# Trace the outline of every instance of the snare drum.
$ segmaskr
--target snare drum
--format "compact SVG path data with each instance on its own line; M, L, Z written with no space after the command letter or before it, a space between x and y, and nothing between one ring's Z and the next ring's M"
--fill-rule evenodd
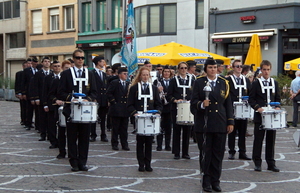
M66 127L66 121L65 117L62 112L63 112L63 106L60 106L58 110L59 117L59 121L58 122L60 127Z
M263 129L270 130L275 130L283 128L287 127L286 126L286 118L287 112L284 110L280 110L270 109L268 110L264 110L261 115L262 115L262 123Z
M243 102L234 102L233 105L234 111L234 115L235 119L244 119L253 118L254 114L254 111L248 103L246 104Z
M182 101L177 103L177 111L176 124L181 125L194 125L194 116L190 111L190 101Z
M96 102L86 102L72 101L71 104L71 122L74 123L96 123L97 119L97 114L98 106Z
M161 119L160 115L155 115L147 113L143 113L136 116L135 117L136 127L137 131L136 133L140 135L147 135L145 136L158 135L160 132L160 123Z

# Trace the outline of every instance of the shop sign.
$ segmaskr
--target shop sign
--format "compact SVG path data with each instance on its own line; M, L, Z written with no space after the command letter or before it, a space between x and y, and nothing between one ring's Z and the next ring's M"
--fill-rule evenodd
M234 37L232 38L220 38L212 39L213 43L247 43L251 41L251 37ZM270 37L268 36L259 36L259 38L261 42L268 41Z
M246 24L250 23L254 23L256 19L256 16L252 15L253 16L244 16L240 17L240 19L242 22L242 23Z
M104 45L104 43L93 43L89 44L89 47L103 47Z

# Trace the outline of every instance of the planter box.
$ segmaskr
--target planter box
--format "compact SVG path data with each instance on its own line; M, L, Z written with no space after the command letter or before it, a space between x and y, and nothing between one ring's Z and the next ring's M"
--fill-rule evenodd
M293 106L281 106L281 108L284 108L287 112L287 122L292 122L293 120ZM300 113L298 113L298 122L300 120L299 117Z
M4 90L6 89L0 89L0 98L4 98Z
M15 90L13 89L5 89L4 92L4 99L7 101L19 101L19 99L15 97Z

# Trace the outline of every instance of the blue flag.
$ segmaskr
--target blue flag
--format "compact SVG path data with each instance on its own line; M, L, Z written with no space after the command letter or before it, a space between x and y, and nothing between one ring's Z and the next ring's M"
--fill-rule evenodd
M121 60L123 64L125 64L128 68L128 75L130 75L138 69L137 55L136 40L136 32L134 20L134 10L132 1L129 1L128 7L127 18L127 24L125 28L126 30L124 34L123 41L122 49L121 50L120 55L122 58Z

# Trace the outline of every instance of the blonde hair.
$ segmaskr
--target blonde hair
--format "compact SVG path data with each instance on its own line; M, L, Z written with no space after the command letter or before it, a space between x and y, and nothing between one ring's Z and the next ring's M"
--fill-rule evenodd
M149 73L149 77L150 75L150 69L147 67L143 67L145 66L142 67L139 69L137 74L134 80L133 81L132 86L136 84L141 81L141 77L142 73L143 70L147 70Z
M248 72L245 76L246 78L253 77L254 77L254 73L250 71L251 72Z

